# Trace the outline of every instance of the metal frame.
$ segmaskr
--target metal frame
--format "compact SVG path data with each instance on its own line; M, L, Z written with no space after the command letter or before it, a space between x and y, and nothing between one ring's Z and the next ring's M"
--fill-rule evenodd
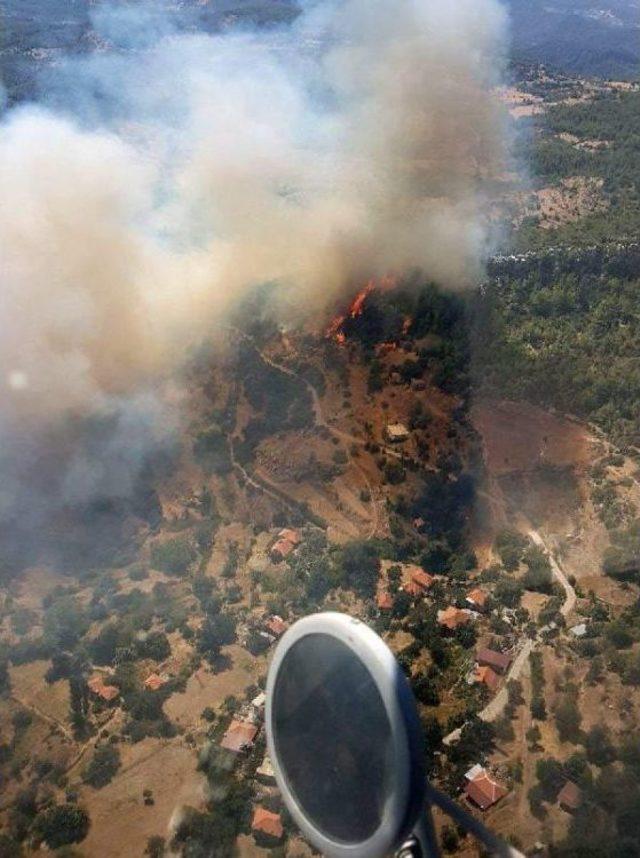
M380 637L363 623L344 614L328 612L306 617L295 623L285 634L278 645L270 667L267 684L266 723L267 745L278 785L289 809L301 830L323 854L336 858L382 858L392 852L411 830L424 804L425 777L422 768L422 754L419 746L420 732L414 700L407 682L394 656ZM323 634L335 637L353 651L369 671L379 691L389 720L394 758L393 781L381 824L373 835L364 843L350 844L333 841L311 824L290 789L285 775L281 768L276 750L272 726L272 709L273 693L280 667L289 650L298 641L309 634Z
M431 814L431 806L435 805L501 858L523 858L522 854L488 830L483 824L446 795L429 784L423 769L422 733L412 692L399 664L387 646L375 632L362 622L345 614L327 612L309 616L298 621L287 631L277 646L269 671L266 689L267 695L265 719L268 749L277 782L287 805L301 831L322 853L332 858L383 858L398 849L397 858L437 858L439 851ZM362 843L348 844L331 840L310 822L291 791L276 752L272 726L272 706L274 688L283 661L292 646L309 634L321 634L333 636L351 649L368 669L380 693L390 724L394 759L393 782L381 824L372 837Z

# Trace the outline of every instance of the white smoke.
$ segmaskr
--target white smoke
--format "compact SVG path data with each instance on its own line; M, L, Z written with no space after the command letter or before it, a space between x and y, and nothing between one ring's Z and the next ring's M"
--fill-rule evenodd
M492 238L487 216L490 182L505 170L508 154L504 115L492 92L502 73L506 35L505 13L497 0L333 0L308 4L286 31L183 35L155 22L151 32L134 8L99 13L98 32L113 42L128 34L122 49L71 62L62 75L55 108L27 104L5 114L0 130L0 409L5 423L28 418L39 424L108 407L113 398L131 394L178 364L186 346L203 336L248 289L265 280L278 283L282 303L301 314L314 312L361 279L417 267L446 286L463 287L476 279Z

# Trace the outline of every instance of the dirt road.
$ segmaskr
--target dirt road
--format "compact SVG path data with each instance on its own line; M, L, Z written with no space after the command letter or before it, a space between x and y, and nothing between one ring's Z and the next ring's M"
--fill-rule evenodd
M488 704L478 713L478 717L485 721L490 722L494 721L503 713L508 701L507 683L511 680L517 680L528 665L529 656L539 641L523 636L520 641L519 650L505 678L505 682L501 688ZM576 593L551 551L538 531L529 526L527 532L532 541L545 552L549 560L553 575L563 588L565 592L565 600L560 609L561 614L566 618L574 608L576 603ZM443 740L443 744L449 745L458 740L460 736L462 728L458 728L447 735Z

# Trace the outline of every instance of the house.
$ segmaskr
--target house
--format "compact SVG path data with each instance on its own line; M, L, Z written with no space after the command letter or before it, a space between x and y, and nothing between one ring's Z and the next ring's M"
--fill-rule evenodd
M475 611L484 611L489 594L479 587L470 591L467 595L465 600Z
M558 803L562 809L569 813L575 812L582 805L582 792L576 784L567 780L558 795Z
M411 581L416 584L424 590L428 589L433 583L435 579L421 568L411 568Z
M144 682L145 688L152 691L157 691L168 682L168 677L165 675L160 675L156 673L152 673Z
M241 721L233 719L225 733L220 743L222 747L235 753L239 753L253 746L258 730L258 726L246 721Z
M393 424L388 424L385 428L385 438L390 443L401 443L409 439L410 435L409 431L402 423L397 423Z
M278 563L283 561L295 548L295 544L287 539L279 538L273 545L270 552L273 562Z
M87 685L91 692L106 702L111 702L121 695L118 687L105 684L104 677L100 675L92 676L87 682Z
M276 638L280 638L288 629L288 625L279 615L272 615L266 619L264 626L265 630Z
M478 776L482 774L484 770L482 766L477 762L473 767L466 772L464 776L467 781L470 782L474 780Z
M508 654L498 652L488 648L478 651L476 658L477 662L482 666L489 666L495 671L501 674L505 673L508 669L511 663L512 659Z
M279 531L278 535L278 539L282 539L287 541L291 543L296 547L302 540L300 534L296 530L289 528L284 528Z
M500 682L500 678L490 666L477 666L474 672L474 680L476 683L480 683L486 686L490 691L495 692Z
M261 712L264 708L266 703L266 695L264 691L261 691L256 697L251 700L251 706L255 709Z
M419 531L424 527L426 522L425 522L424 518L420 517L417 517L413 519L413 525L415 529Z
M426 389L426 383L423 379L417 378L411 380L411 389L416 390L422 391Z
M377 606L379 610L391 610L393 606L393 599L390 593L386 591L380 592L377 596Z
M585 623L581 623L569 629L570 634L577 638L580 638L586 635L587 627Z
M282 839L284 831L280 815L272 812L260 806L255 808L252 823L252 831L257 838L263 839L267 842L276 842Z
M481 773L477 774L473 779L467 782L464 791L467 798L470 802L478 807L483 811L494 805L507 795L507 791L503 786L492 779L485 769L482 769Z
M262 783L266 785L273 785L276 783L275 774L271 760L268 754L266 754L260 766L256 770L256 778Z
M459 609L454 606L450 606L443 610L439 610L437 616L437 621L439 625L451 631L456 630L459 626L466 625L472 618L471 612L466 609Z

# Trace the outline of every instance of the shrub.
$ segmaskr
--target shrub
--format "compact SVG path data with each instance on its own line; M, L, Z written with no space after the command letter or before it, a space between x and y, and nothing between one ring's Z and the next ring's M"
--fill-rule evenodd
M181 576L186 573L190 565L196 558L196 550L186 537L181 537L161 542L154 543L151 549L151 564L154 568L171 575Z

